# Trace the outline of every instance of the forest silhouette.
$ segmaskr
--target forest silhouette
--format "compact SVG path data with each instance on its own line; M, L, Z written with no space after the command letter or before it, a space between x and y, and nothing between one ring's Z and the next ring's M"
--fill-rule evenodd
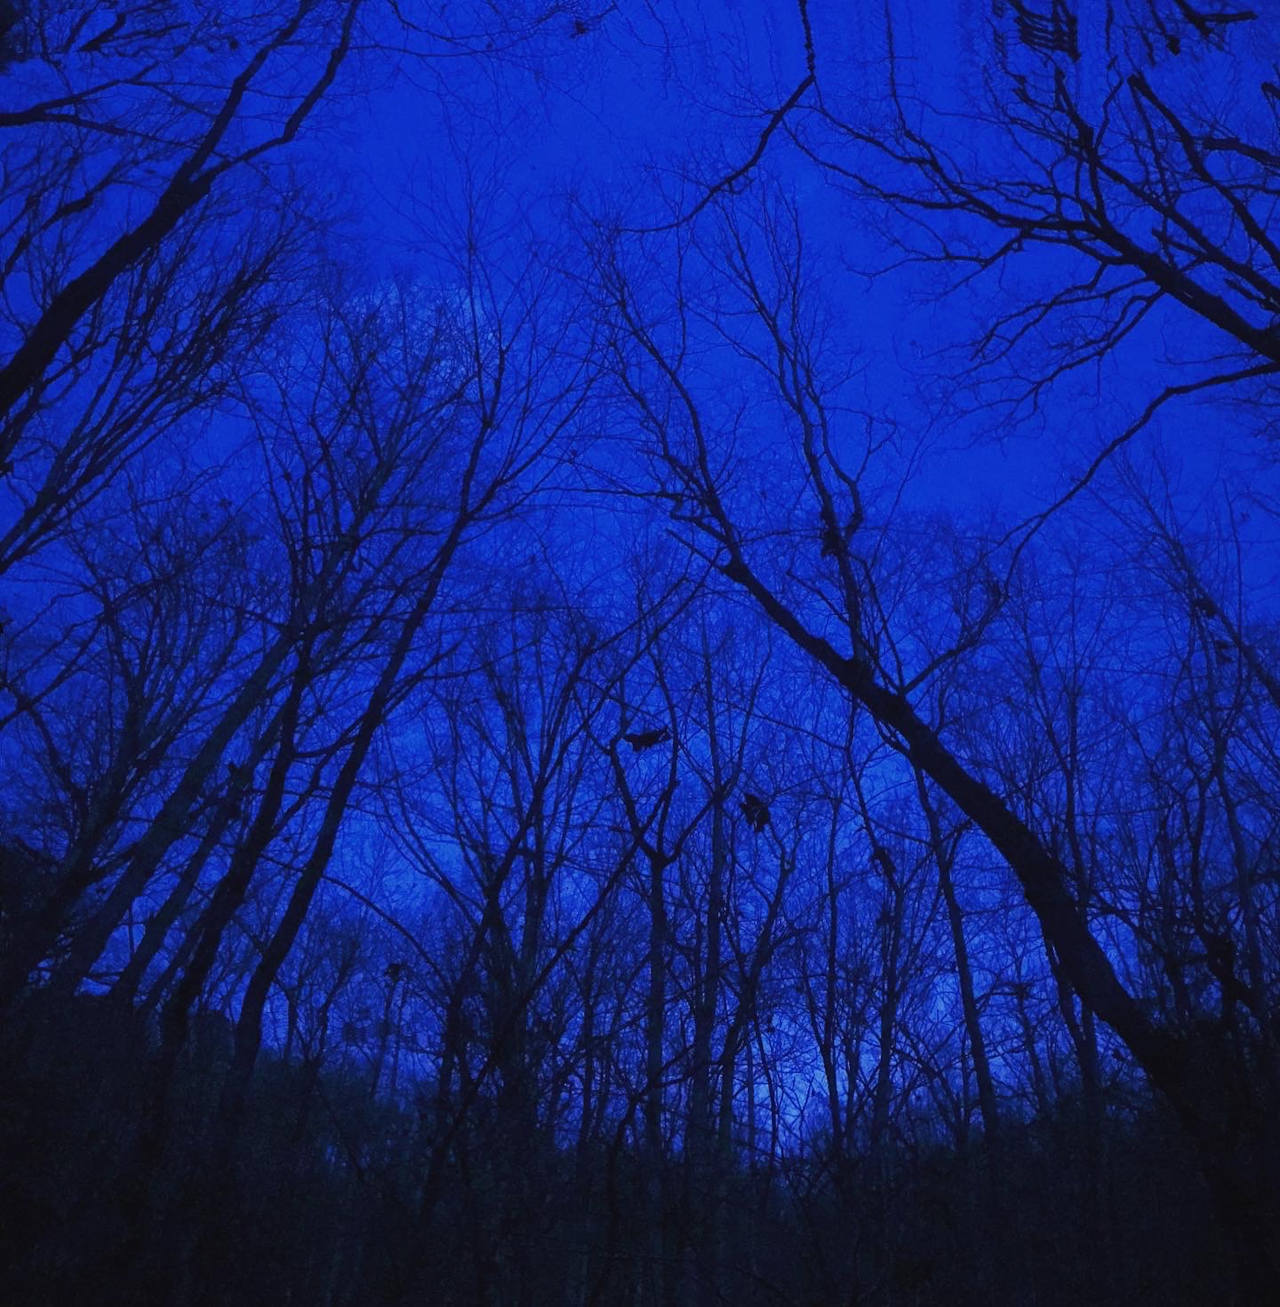
M1268 1303L1280 1275L1280 635L1275 375L1280 372L1279 81L1270 16L1184 0L892 2L871 19L832 2L388 5L378 0L269 0L260 6L0 0L0 1265L0 1301L22 1305L642 1307Z

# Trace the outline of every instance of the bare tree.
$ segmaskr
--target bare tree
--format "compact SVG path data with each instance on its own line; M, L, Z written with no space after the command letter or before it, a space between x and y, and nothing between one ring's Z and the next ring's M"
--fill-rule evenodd
M980 757L964 754L946 740L946 721L931 721L920 691L940 667L979 643L1004 600L1000 589L974 614L958 613L953 642L943 630L934 638L940 654L922 650L908 663L887 621L874 555L854 543L831 559L825 579L810 583L799 561L804 551L749 498L756 466L741 434L726 426L726 404L706 398L695 364L693 274L676 282L667 304L651 308L637 283L620 274L616 262L605 265L603 280L623 341L617 366L646 436L663 494L679 491L676 528L689 549L706 559L870 716L903 754L987 837L1014 874L1065 980L1087 1009L1113 1030L1176 1110L1199 1146L1201 1161L1223 1208L1241 1234L1241 1270L1250 1283L1262 1283L1275 1263L1274 1226L1262 1213L1275 1211L1276 1196L1244 1158L1256 1136L1242 1125L1215 1075L1213 1045L1159 1023L1123 981L1105 941L1091 931L1074 888L1077 878L1053 844L1026 821ZM791 432L790 460L777 456L816 522L839 527L860 505L860 481L830 438L830 410L817 379L814 330L798 275L800 240L772 223L761 228L760 253L730 265L729 291L743 307L740 353L768 376ZM809 538L809 558L822 554L822 539ZM732 217L726 225L732 242L741 225ZM688 264L698 258L695 241L686 245Z

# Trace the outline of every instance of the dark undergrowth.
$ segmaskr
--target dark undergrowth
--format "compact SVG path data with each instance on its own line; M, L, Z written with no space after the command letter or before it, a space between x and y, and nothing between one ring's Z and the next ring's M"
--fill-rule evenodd
M7 1032L0 1082L0 1302L35 1307L119 1303L364 1307L373 1304L608 1304L619 1303L848 1304L922 1307L991 1304L1229 1304L1236 1301L1225 1240L1177 1130L1151 1103L1084 1105L1067 1096L1045 1118L1009 1123L993 1156L978 1138L969 1147L902 1145L877 1159L837 1153L818 1136L794 1156L754 1166L744 1156L689 1156L675 1147L659 1162L643 1160L624 1117L601 1123L596 1137L558 1138L538 1124L548 1112L537 1102L517 1129L512 1102L480 1096L461 1112L426 1087L414 1104L375 1100L358 1069L326 1069L263 1057L244 1119L222 1166L213 1142L229 1030L219 1018L198 1023L166 1095L157 1096L155 1031L134 1013L82 997L68 1004L29 1003ZM162 1138L151 1115L163 1104Z

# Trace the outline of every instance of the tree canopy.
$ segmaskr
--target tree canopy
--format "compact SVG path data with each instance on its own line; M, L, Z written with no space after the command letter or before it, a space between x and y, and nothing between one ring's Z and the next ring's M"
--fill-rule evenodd
M873 17L833 3L422 5L306 0L246 6L0 2L0 1169L0 1295L17 1302L421 1304L883 1304L1263 1301L1280 1271L1280 781L1274 376L1280 368L1280 74L1268 15L1183 0L896 0Z

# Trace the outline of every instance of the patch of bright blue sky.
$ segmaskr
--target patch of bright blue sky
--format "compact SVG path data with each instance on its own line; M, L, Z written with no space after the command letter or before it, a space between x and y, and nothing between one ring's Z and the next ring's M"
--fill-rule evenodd
M460 213L468 190L483 194L492 245L513 255L532 239L561 240L569 214L587 212L639 226L690 206L708 183L749 156L769 115L805 76L805 53L798 6L747 0L652 7L621 4L600 14L568 4L536 13L532 39L475 59L444 51L430 64L366 65L366 85L342 101L341 141L328 161L336 191L360 210L373 275L403 275L428 266L429 227L444 204ZM923 456L908 489L913 503L972 511L989 505L1009 521L1035 511L1067 489L1189 358L1207 366L1224 339L1177 305L1161 309L1114 354L1053 386L1040 407L1014 406L972 389L971 343L997 313L1031 293L1059 283L1073 258L1048 249L960 291L948 267L898 267L887 222L799 154L779 132L752 178L756 186L771 178L796 197L839 331L832 339L833 371L849 375L848 403L897 423ZM821 0L808 6L826 101L863 125L885 122L889 17L902 90L922 105L922 121L994 168L1019 166L999 129L977 125L972 115L1000 78L994 63L992 8L986 1L893 0L883 12ZM1134 442L1141 451L1161 446L1191 487L1269 473L1257 405L1223 403L1215 396L1175 401ZM1266 106L1256 87L1267 71L1269 21L1236 24L1221 46L1191 43L1151 64L1148 74L1164 95L1216 112L1256 135L1267 130ZM1117 76L1110 56L1141 45L1140 6L1081 0L1076 7L1081 57L1062 66L1080 104L1095 111ZM1027 351L1002 383L1005 402L1017 384L1016 371L1045 364ZM1059 331L1085 331L1088 322L1061 317Z

